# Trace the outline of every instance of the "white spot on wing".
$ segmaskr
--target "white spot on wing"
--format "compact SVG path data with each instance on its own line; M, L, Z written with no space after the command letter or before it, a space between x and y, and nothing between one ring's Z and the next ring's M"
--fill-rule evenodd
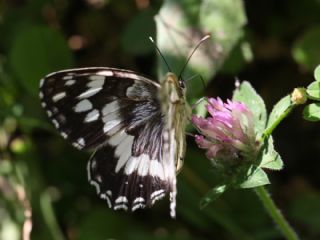
M140 208L144 208L146 205L143 203L145 202L144 198L140 197L137 197L133 202L133 206L131 210L134 211Z
M96 189L97 194L101 193L100 192L100 187L98 183L96 181L92 180L89 179L89 183L95 187Z
M113 71L105 70L101 71L100 71L96 73L97 75L108 76L113 76L113 74L114 76Z
M103 86L105 78L104 76L96 75L92 75L94 76L90 76L90 80L93 80L89 82L88 81L87 87L90 88L101 88Z
M165 179L163 166L162 165L158 160L151 160L150 164L150 168L149 172L151 176L156 176L160 178L162 180L164 180Z
M65 82L65 84L66 86L70 86L74 84L75 82L76 81L71 79ZM70 76L66 76L71 78L73 77Z
M163 189L159 189L161 190L158 190L152 193L150 197L151 199L151 204L153 204L158 200L164 197L165 195L165 191Z
M52 119L52 122L56 128L59 128L59 123L56 121L58 120Z
M84 120L86 122L90 122L94 121L98 119L100 114L98 110L95 109L93 110L87 114Z
M118 101L116 100L114 101L113 101L107 104L103 107L102 112L103 115L107 115L114 112L119 110L120 109L120 105Z
M131 155L131 151L134 138L134 136L128 135L127 136L117 147L115 153L115 155L119 157L115 170L116 173L123 167L128 160Z
M116 146L128 136L125 132L126 131L122 130L120 131L119 131L108 140L108 143L113 146Z
M44 83L44 79L41 79L40 82L40 89L42 87Z
M149 170L150 160L149 156L146 154L141 154L140 156L140 160L138 170L138 175L142 176L146 176L147 175Z
M57 94L52 97L52 99L55 103L56 102L60 100L66 96L66 93L65 92L61 92Z
M67 138L67 134L64 132L62 132L60 133L63 138Z
M126 72L118 72L116 73L117 77L126 78L134 79L137 80L141 79L137 74Z
M125 174L129 175L133 173L137 167L138 165L139 159L140 158L136 157L131 156L126 164L124 171Z
M133 204L145 202L144 198L140 197L137 197L133 202Z
M145 208L146 205L142 203L137 203L139 204L134 205L131 210L133 211L131 212L133 212L138 209L141 208Z
M92 104L91 103L88 99L85 99L81 101L77 103L78 104L74 107L74 111L77 112L82 112L90 110L92 108Z
M83 145L82 145L77 142L73 142L72 145L73 146L78 149L79 149L79 150L83 148Z
M164 194L164 190L163 189L159 189L161 190L158 190L154 192L150 195L151 200L152 199L162 194L163 192Z
M79 138L77 141L78 144L82 146L86 145L85 144L84 138Z
M114 208L114 210L123 209L126 211L128 208L125 204L120 204L122 205L116 205Z
M172 218L175 218L176 212L175 214L176 202L176 196L177 192L175 191L171 192L170 193L170 214ZM175 182L174 184L176 184Z
M141 154L140 156L136 157L130 157L129 160L128 160L124 170L125 174L129 175L133 173L136 169L139 176L145 176L147 175L149 170L150 160L149 156L146 154Z
M104 115L104 117L102 119L103 122L106 123L107 123L114 120L118 120L120 119L119 115L115 112L116 113L111 113L107 115Z
M96 160L93 158L88 161L87 168L87 174L89 182L91 185L95 186L97 193L98 195L100 192L100 187L98 183L92 179L91 174L91 168L93 168L93 165L96 164ZM99 196L102 197L102 195ZM110 204L111 206L111 203Z
M128 201L126 197L125 196L122 196L118 197L115 201L115 203L127 203Z
M39 95L39 96L42 100L43 97L43 94L40 90Z
M46 111L48 116L51 117L52 116L52 112L49 110Z
M96 177L95 177L97 182L100 183L102 183L102 179L101 175L96 175Z
M96 169L97 165L97 162L94 157L92 160L91 158L91 167L92 169Z
M138 98L140 99L147 98L151 97L151 93L149 89L147 89L147 88L143 82L139 81L135 81L133 85L127 88L126 92L126 96L129 98L134 99Z
M64 80L70 80L74 77L71 75L67 75L62 78Z
M113 120L106 122L103 129L104 133L106 133L110 130L116 126L121 123L121 120L117 119L119 120Z
M112 208L112 205L110 199L106 194L102 193L101 195L100 193L100 197L105 200L106 200L109 208Z
M77 98L80 99L84 98L88 98L94 95L102 89L101 87L99 88L91 88L79 95Z

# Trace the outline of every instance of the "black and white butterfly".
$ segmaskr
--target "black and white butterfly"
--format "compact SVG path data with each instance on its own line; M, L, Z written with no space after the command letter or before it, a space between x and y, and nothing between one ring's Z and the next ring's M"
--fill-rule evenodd
M158 200L170 193L170 215L175 218L176 196L176 171L179 169L184 156L186 143L184 130L190 113L189 107L185 98L185 86L183 80L178 79L173 73L167 73L166 77L158 83L131 71L112 68L94 67L74 69L56 72L48 75L40 81L40 97L42 106L63 138L67 139L75 147L79 149L96 149L88 164L88 176L90 183L95 186L100 197L106 200L109 207L116 210L121 209L134 211L140 208L150 207Z

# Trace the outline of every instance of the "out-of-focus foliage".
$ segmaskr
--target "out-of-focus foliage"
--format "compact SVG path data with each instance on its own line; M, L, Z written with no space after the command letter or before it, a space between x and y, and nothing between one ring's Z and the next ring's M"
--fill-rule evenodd
M280 239L280 234L262 208L255 195L248 190L229 191L202 211L199 207L199 200L218 182L202 151L197 149L192 137L188 137L188 147L184 167L178 177L178 193L177 220L169 219L168 200L160 201L151 209L134 213L115 212L107 208L107 204L96 196L95 189L87 183L86 162L91 153L79 152L66 143L53 128L41 108L38 96L38 82L45 74L66 68L88 66L106 66L130 69L157 78L157 62L163 64L148 36L153 36L172 69L178 74L196 43L207 33L211 34L210 40L200 46L192 58L183 74L184 80L194 79L187 83L191 101L202 95L227 97L231 98L235 79L248 80L262 97L269 113L274 104L298 86L307 86L314 81L313 70L319 63L319 48L320 4L318 0L269 1L218 1L214 0L166 1L59 0L5 0L0 2L0 239L22 239L21 235L27 236L32 223L31 239L179 239ZM319 189L320 149L319 122L312 123L301 120L301 109L297 107L297 113L290 116L274 135L275 148L280 152L284 163L284 171L272 173L270 179L274 198L303 239L319 239ZM179 54L170 55L169 45L173 47ZM205 87L200 77L193 74L200 74L204 80ZM319 83L319 72L315 74ZM171 27L177 25L182 28Z
M186 59L194 49L201 39L207 34L212 37L204 42L192 56L183 76L201 75L207 83L217 72L233 48L243 36L244 31L243 27L246 23L246 19L242 0L231 0L221 1L217 0L203 1L194 0L184 1L178 1L172 0L170 1L165 1L156 17L157 29L157 45L165 56L168 63L173 72L179 73L186 62ZM187 86L193 90L193 96L197 96L203 91L203 87L199 82L199 78L194 78ZM163 77L168 70L161 57L158 61L160 63L159 78Z

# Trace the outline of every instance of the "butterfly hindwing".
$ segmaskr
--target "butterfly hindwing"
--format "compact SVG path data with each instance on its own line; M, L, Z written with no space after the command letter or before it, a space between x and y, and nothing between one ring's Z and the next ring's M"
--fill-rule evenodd
M154 119L150 119L145 125L134 129L134 133L119 132L110 138L109 144L103 146L97 150L90 160L88 165L89 177L90 181L96 186L97 190L101 197L106 199L109 206L115 209L130 209L134 211L139 208L143 208L147 206L152 206L155 201L163 197L169 190L169 183L165 176L166 166L162 163L161 141L159 142L161 138L163 129L162 122L159 123L159 116L154 115ZM129 143L131 146L131 153L126 152L130 150L125 146ZM115 156L115 158L110 158L106 162L106 156Z

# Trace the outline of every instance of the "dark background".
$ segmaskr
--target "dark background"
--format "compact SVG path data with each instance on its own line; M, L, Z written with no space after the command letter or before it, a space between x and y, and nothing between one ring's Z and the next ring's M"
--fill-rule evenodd
M76 150L60 137L46 117L38 99L38 80L50 72L67 68L89 66L104 66L130 69L156 78L156 51L147 39L148 35L155 36L155 24L152 17L160 10L162 2L145 0L127 1L92 1L39 0L31 1L15 0L0 2L0 239L20 239L25 210L31 205L33 227L31 239L282 239L281 235L261 205L260 201L252 190L231 190L203 210L199 210L199 200L215 184L210 165L203 152L197 149L193 139L188 137L188 148L184 168L178 177L178 192L177 220L170 219L167 199L159 202L151 209L130 213L118 212L108 209L106 203L96 196L94 188L87 183L86 164L90 154ZM207 85L204 94L208 96L219 96L224 99L232 97L235 77L249 81L263 98L269 112L278 100L291 92L295 87L306 86L313 80L313 71L320 61L320 2L316 0L244 1L247 20L243 41L250 45L253 57L248 62L238 57L240 45L236 47L220 70ZM272 184L267 187L277 204L302 239L320 239L320 195L319 190L320 148L319 123L305 121L302 117L302 108L298 107L283 121L273 134L277 151L281 154L285 167L280 172L268 172Z

